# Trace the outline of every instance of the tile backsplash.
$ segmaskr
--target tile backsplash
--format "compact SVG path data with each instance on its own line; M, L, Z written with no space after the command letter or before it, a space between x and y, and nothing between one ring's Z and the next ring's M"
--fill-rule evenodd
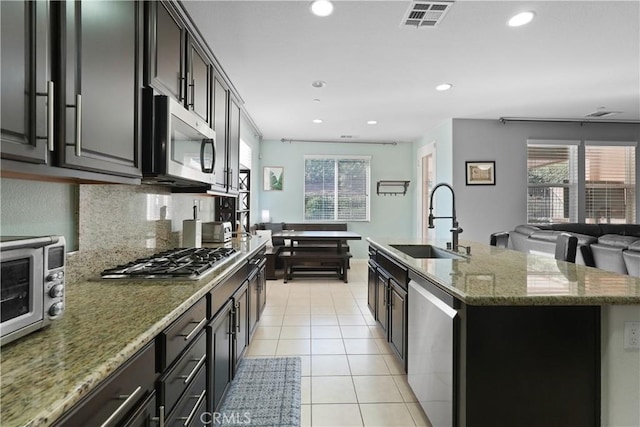
M182 221L193 217L193 205L199 206L198 217L204 221L213 221L215 197L184 193L172 193L167 187L142 185L136 186L103 184L76 184L30 181L2 178L0 182L1 197L0 226L3 235L34 235L63 234L67 240L67 282L71 283L85 278L96 277L106 268L131 261L139 257L163 250L181 246Z
M159 186L93 185L79 185L78 241L80 250L68 257L68 265L74 277L70 277L70 281L96 276L103 270L159 251L181 246L182 220L192 218L194 204L199 205L199 217L204 221L212 221L214 217L214 198L195 194L171 193L169 188Z

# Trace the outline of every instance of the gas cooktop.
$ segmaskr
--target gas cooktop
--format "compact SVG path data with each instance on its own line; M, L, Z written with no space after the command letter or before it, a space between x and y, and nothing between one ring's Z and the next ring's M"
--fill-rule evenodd
M166 279L173 278L191 280L199 280L227 260L232 258L239 254L234 248L179 248L158 253L148 257L141 258L129 263L104 270L101 274L102 279Z

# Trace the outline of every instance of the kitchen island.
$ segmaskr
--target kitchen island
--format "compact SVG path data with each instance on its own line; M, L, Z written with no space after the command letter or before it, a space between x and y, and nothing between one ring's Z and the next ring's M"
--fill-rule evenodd
M159 280L86 280L68 284L66 291L66 308L63 318L46 328L1 348L1 369L0 426L29 426L50 425L138 352L152 341L187 310L245 264L266 245L265 239L252 239L244 241L234 241L233 246L240 254L227 260L201 280L189 281Z
M640 365L637 350L624 350L622 340L623 322L640 320L640 279L567 263L543 256L522 253L472 242L461 242L471 246L471 256L435 258L415 258L398 249L402 245L420 245L431 243L444 248L446 242L369 238L370 252L391 259L408 270L408 374L409 382L433 425L596 425L627 426L640 425L637 404L640 393ZM443 387L431 387L438 381Z

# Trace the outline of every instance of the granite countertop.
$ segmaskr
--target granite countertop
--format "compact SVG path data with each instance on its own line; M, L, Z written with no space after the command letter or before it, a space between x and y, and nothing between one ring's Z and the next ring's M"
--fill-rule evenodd
M367 238L370 243L407 266L417 274L426 278L454 297L469 305L623 305L640 304L640 278L617 274L598 269L555 260L552 256L535 255L462 240L459 244L471 246L471 255L460 259L419 259L413 258L390 246L390 244L431 244L444 248L445 242L435 241L431 242L412 239L382 238Z
M265 239L252 239L244 241L234 241L233 246L240 251L240 255L229 259L212 273L197 281L149 280L89 280L68 284L66 288L66 306L64 316L49 327L2 347L0 367L0 425L9 427L49 425L90 391L94 387L156 336L185 311L266 244Z

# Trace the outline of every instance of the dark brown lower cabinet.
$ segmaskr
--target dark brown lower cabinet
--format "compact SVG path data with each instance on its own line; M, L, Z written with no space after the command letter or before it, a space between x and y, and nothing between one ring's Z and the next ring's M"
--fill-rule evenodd
M388 333L389 341L396 354L402 361L406 361L406 346L407 324L407 291L400 286L394 279L390 279L388 295L389 301L389 318Z
M388 286L389 278L382 270L378 269L377 271L376 288L376 319L386 334L388 328Z
M235 373L239 362L244 355L245 351L249 344L249 279L237 290L232 297L233 307L232 313L233 317L232 336L233 364L233 372Z
M160 421L160 417L157 410L157 396L155 390L139 405L139 409L133 413L131 417L123 422L123 427L149 427L154 426L162 427L162 423Z
M368 297L367 304L369 309L374 317L376 316L376 306L377 288L376 284L377 276L376 267L377 269L377 264L373 261L370 260L368 264Z
M157 375L155 367L156 349L155 343L151 342L142 349L98 387L77 404L68 412L54 423L55 426L80 426L121 425L125 420L138 412L143 407L148 406L148 399L154 391L154 383Z
M227 302L214 317L209 324L209 340L208 345L210 357L207 379L209 384L208 388L211 394L209 407L215 410L220 404L225 391L232 378L232 314L233 300L228 300Z
M171 417L178 402L184 394L186 389L190 387L202 370L206 367L207 349L206 331L202 330L196 338L191 346L186 349L161 378L158 385L159 397L159 404L164 407L165 413L167 417Z
M207 417L205 413L206 409L207 388L206 381L207 377L206 373L206 369L203 365L197 372L192 382L186 390L167 419L166 426L171 427L177 427L202 426Z

